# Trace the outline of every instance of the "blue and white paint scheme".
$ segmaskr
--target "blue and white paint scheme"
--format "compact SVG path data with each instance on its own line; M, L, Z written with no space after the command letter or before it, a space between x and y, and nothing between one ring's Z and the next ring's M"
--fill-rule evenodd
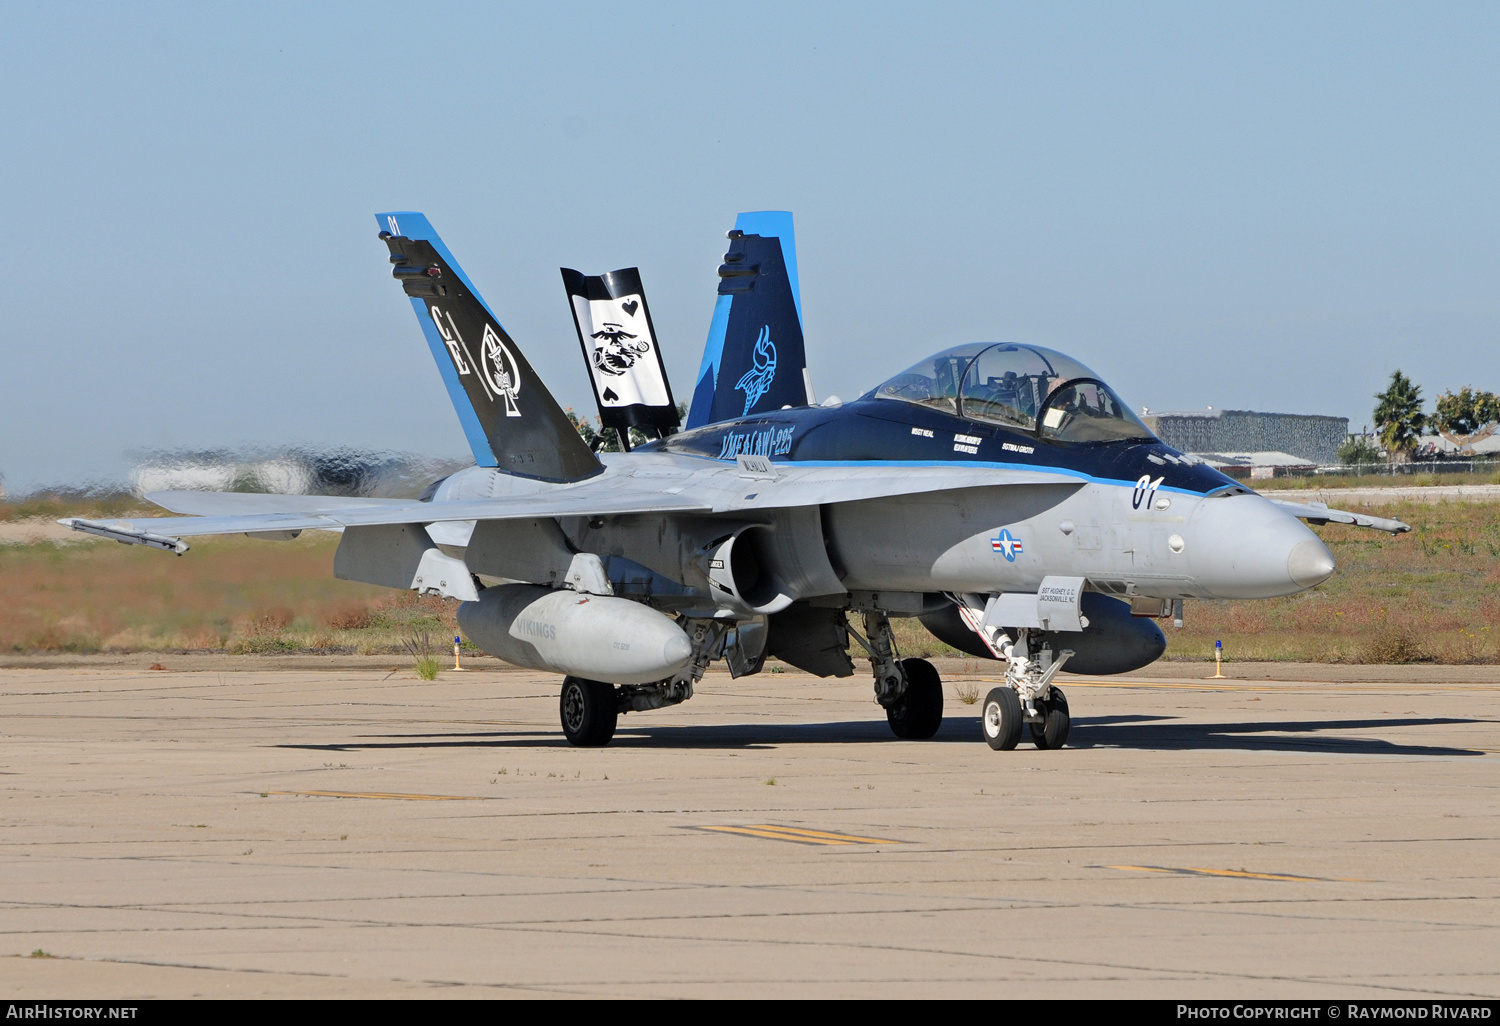
M718 294L686 424L689 429L787 406L807 406L813 399L807 373L792 215L781 210L741 213L728 235L730 244L720 266Z
M745 393L745 402L742 416L747 415L763 395L770 390L777 372L777 351L771 339L769 326L764 326L757 338L753 352L755 365L736 382L735 388Z
M653 709L685 700L710 662L722 658L735 675L758 672L769 656L820 676L849 676L851 638L869 658L878 700L898 738L930 738L942 721L942 687L932 665L896 653L889 620L908 615L960 650L1006 663L1005 680L982 706L983 738L995 749L1013 748L1025 725L1038 747L1062 747L1070 718L1058 672L1117 673L1148 664L1166 649L1158 618L1181 621L1186 600L1281 597L1318 586L1335 571L1332 556L1303 520L1406 532L1400 521L1262 497L1194 458L1162 444L1096 372L1054 349L1014 342L980 342L933 352L850 402L815 405L807 379L791 214L741 213L719 272L718 295L687 427L624 453L592 453L420 213L379 214L381 232L475 454L476 466L431 484L420 500L161 492L147 497L182 518L66 522L78 530L182 553L187 536L228 533L287 539L306 529L341 530L336 576L457 598L459 622L476 645L517 664L566 674L560 706L564 734L576 745L606 744L622 711Z

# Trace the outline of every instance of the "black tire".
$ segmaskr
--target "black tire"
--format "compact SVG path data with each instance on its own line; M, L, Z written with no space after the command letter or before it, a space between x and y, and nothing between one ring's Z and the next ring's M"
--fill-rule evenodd
M1033 722L1029 724L1032 739L1038 749L1059 749L1065 745L1070 730L1070 716L1066 697L1060 689L1054 686L1049 691L1048 699L1038 704L1038 710L1045 717L1041 723Z
M998 751L1013 750L1020 741L1023 722L1023 712L1016 692L1011 687L996 687L987 694L982 708L981 727L985 739L991 748Z
M568 676L564 679L560 700L560 717L563 731L570 744L581 747L597 747L607 745L615 732L618 716L618 709L614 686L608 683Z
M928 739L935 735L942 723L944 701L940 676L930 662L916 657L902 660L908 683L907 690L895 704L887 709L888 722L896 737L904 739Z

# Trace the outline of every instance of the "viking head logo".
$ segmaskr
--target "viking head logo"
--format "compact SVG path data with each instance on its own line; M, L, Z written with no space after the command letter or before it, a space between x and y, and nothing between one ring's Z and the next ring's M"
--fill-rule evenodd
M490 325L486 323L481 348L480 370L493 399L503 400L507 417L520 417L521 413L517 406L520 382L519 367L514 356Z
M749 411L761 397L769 391L777 370L777 353L769 334L769 325L762 328L758 336L754 350L754 366L739 379L734 388L745 391L746 395L744 415L748 415Z
M603 374L613 376L623 375L634 365L638 358L651 350L649 342L623 330L620 324L605 322L601 330L591 335L597 342L592 355L592 361L596 369Z

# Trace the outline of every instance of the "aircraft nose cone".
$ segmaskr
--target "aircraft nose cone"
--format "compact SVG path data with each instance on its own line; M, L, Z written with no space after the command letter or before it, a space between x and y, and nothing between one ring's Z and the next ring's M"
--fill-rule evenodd
M1243 494L1209 498L1199 503L1189 524L1193 535L1185 547L1196 582L1208 597L1227 599L1271 598L1303 591L1327 580L1336 569L1331 555L1318 537L1297 519L1257 494Z
M1294 547L1288 557L1287 571L1293 582L1304 588L1310 588L1322 583L1332 576L1336 568L1334 559L1322 542L1316 539L1309 539L1303 541Z
M690 661L692 656L692 644L686 636L679 633L675 636L671 637L664 643L663 650L664 661L679 670Z

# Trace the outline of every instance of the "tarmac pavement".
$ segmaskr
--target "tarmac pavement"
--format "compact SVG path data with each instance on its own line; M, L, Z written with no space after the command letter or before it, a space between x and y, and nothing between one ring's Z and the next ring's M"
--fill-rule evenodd
M385 667L280 668L245 657L215 665L163 657L165 672L118 665L0 669L0 957L0 993L9 998L533 996L1371 998L1500 997L1500 667L1233 667L1237 680L1206 681L1202 664L1161 664L1128 677L1066 679L1075 725L1066 750L991 752L959 691L987 690L992 667L968 662L946 665L947 720L935 740L905 743L891 736L865 677L823 682L797 673L707 677L689 704L626 717L608 749L572 750L560 737L556 678L486 667L425 682Z

